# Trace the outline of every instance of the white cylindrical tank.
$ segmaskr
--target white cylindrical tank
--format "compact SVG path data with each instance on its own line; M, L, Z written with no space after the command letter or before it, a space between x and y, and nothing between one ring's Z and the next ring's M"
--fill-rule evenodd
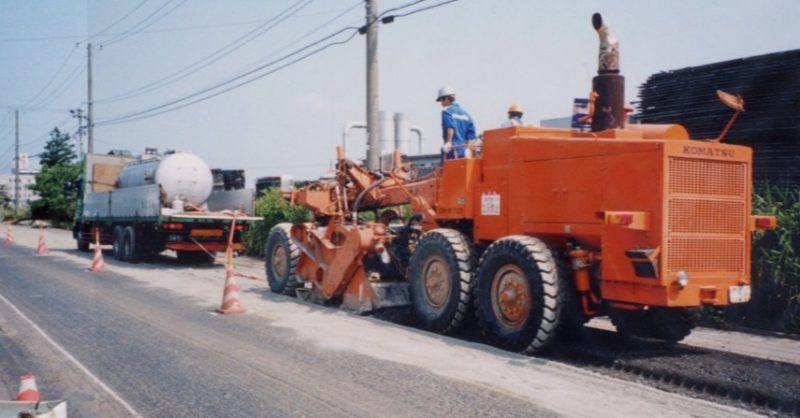
M399 150L402 155L409 155L411 150L410 129L410 125L405 114L401 112L394 113L395 144L395 149Z
M119 174L117 188L123 188L139 186L150 184L157 184L161 186L163 202L169 205L177 198L193 205L199 206L206 202L212 191L213 180L210 168L200 157L188 152L175 152L160 157L141 162L134 162L125 166Z

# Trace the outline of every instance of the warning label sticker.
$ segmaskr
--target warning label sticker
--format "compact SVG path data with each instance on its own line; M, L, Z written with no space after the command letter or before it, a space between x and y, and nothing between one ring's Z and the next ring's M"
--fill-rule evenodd
M481 196L481 215L496 216L500 216L501 204L501 199L500 195L495 192L484 192Z

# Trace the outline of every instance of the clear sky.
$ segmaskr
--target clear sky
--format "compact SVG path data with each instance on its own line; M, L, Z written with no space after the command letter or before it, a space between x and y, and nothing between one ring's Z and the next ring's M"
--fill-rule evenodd
M124 147L138 154L146 147L191 150L206 159L213 168L245 168L249 185L259 176L291 174L297 179L316 177L328 169L346 122L365 119L365 38L361 36L229 92L191 106L146 119L106 126L102 122L167 103L234 77L344 27L361 25L364 21L364 0L0 0L0 171L6 172L11 164L14 135L12 110L20 107L22 152L39 153L53 125L73 133L78 123L69 117L68 109L86 105L86 44L91 41L98 49L94 52L95 152ZM626 76L627 100L636 101L637 87L656 72L800 47L800 1L648 1L463 0L401 18L379 28L380 108L390 113L403 111L425 132L425 152L435 152L441 145L438 104L434 102L437 89L444 84L456 88L458 101L472 114L480 131L500 125L508 105L516 101L525 108L527 122L570 115L573 97L586 97L596 70L597 36L590 24L591 13L599 11L620 43L622 73ZM362 159L365 152L365 133L353 132L347 154ZM269 25L270 20L285 11L290 16L236 49L226 47ZM413 0L378 0L379 11L407 4ZM428 0L404 9L400 13L445 1ZM142 94L128 95L161 80ZM178 73L186 68L201 68L188 74Z

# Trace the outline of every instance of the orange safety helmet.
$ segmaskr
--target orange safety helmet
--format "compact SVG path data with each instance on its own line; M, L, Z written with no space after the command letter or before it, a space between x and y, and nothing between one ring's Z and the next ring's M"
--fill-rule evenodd
M516 104L512 104L508 109L508 113L516 113L523 114L524 112L521 106L515 103Z

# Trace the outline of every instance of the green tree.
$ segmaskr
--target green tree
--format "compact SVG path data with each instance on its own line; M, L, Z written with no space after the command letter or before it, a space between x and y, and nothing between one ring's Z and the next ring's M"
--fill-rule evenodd
M40 163L43 169L63 164L72 163L77 157L69 134L63 133L56 127L50 134L51 137L46 144L44 150L40 155Z
M0 185L0 209L8 209L11 205L12 199L10 191L8 186L3 184L4 185Z
M57 223L66 222L72 220L74 215L77 195L77 180L80 174L80 166L74 162L76 156L69 134L61 133L56 127L51 133L51 138L45 146L45 151L40 155L42 170L36 177L36 183L29 187L38 193L40 199L31 203L31 210L35 217L46 217Z

